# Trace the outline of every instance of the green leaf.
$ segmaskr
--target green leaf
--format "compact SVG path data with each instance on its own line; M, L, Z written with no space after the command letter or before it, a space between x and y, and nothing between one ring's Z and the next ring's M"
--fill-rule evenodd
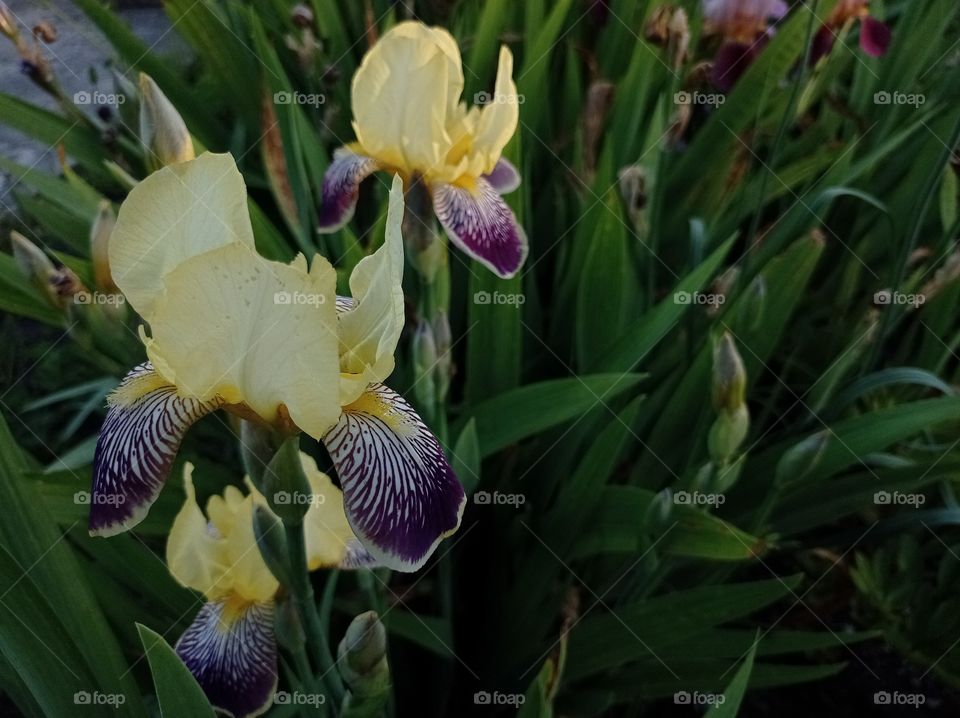
M756 638L743 662L723 694L724 700L713 705L706 713L707 718L736 718L748 685L760 637L759 631Z
M507 392L474 406L460 423L464 424L471 419L475 420L481 456L486 457L505 447L583 414L595 406L604 404L635 387L642 379L641 374L600 374L564 379L550 380L529 385Z
M452 468L469 496L479 483L481 474L481 459L480 448L475 419L470 418L458 436L452 452Z
M202 689L181 659L159 634L141 624L137 624L139 635L150 666L162 718L180 718L186 716L201 718L214 718L214 712Z
M616 608L616 613L592 613L583 618L571 632L568 658L565 675L571 681L642 658L667 646L715 626L746 616L781 599L797 587L800 578L795 577L718 586L703 586L673 592Z

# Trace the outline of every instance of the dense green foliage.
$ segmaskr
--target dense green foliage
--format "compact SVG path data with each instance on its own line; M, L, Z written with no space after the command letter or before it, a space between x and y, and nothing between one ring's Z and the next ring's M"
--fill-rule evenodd
M712 57L698 3L687 1L691 51L676 65L672 50L644 38L654 1L612 0L608 16L575 0L427 0L415 4L418 19L450 28L463 52L468 99L491 87L501 42L513 49L521 125L507 151L524 181L508 198L530 240L530 256L518 277L502 281L461 255L450 254L453 375L448 417L432 419L468 492L473 492L460 529L418 575L317 573L314 586L336 646L353 615L376 608L388 629L395 715L462 715L474 710L476 693L523 696L521 716L660 715L685 710L675 693L727 697L710 715L764 715L758 691L809 682L812 703L820 681L866 671L849 704L873 709L875 692L949 694L960 681L958 450L960 307L960 216L955 151L960 135L956 0L890 0L870 6L894 27L891 51L879 60L860 53L851 27L826 59L812 68L802 60L832 1L799 3L720 105L677 105L679 92L713 93L697 63ZM106 540L87 537L83 502L106 395L142 354L135 319L81 304L61 312L0 253L0 319L3 389L0 399L0 689L22 716L72 716L78 691L127 695L108 715L144 715L197 698L163 646L142 659L153 630L172 645L196 612L197 596L175 584L162 562L164 537L183 498L178 470L137 531ZM320 252L333 261L342 280L382 233L385 183L365 184L355 220L333 236L313 232L320 185L333 149L351 139L349 80L373 37L407 14L402 3L313 0L310 27L295 25L289 0L166 0L165 9L196 57L158 57L98 0L73 0L112 41L118 91L129 99L108 119L66 107L52 113L0 92L0 121L67 154L60 176L0 159L0 168L15 175L16 229L94 286L88 238L101 198L118 204L147 168L137 129L136 71L149 73L181 113L199 148L233 152L248 184L258 250L273 259ZM242 461L226 417L210 416L191 433L178 460L194 462L198 492L207 495L242 477ZM392 386L420 400L408 331ZM889 650L939 685L922 688L882 667ZM722 370L731 346L745 375L745 407ZM274 92L323 95L322 104L274 104ZM877 93L923 96L912 104L877 101ZM480 292L523 297L510 303L477 301ZM411 307L421 289L408 273ZM295 715L279 704L268 715Z

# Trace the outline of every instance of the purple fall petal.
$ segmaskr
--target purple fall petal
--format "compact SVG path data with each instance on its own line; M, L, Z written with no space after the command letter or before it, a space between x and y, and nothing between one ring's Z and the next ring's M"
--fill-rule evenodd
M512 277L522 266L528 252L527 240L512 211L492 184L483 178L477 178L474 191L458 185L442 184L433 187L433 201L436 215L453 243L468 255L482 263L503 279Z
M465 493L444 456L442 447L410 405L398 393L376 383L359 400L345 408L340 420L324 439L342 485L345 511L354 532L372 556L384 565L397 570L411 572L421 567L443 538L458 529L465 501Z
M359 193L359 186L363 179L379 168L379 163L373 158L355 153L343 147L334 152L334 159L327 169L324 176L318 230L322 233L330 233L344 226L353 217Z
M890 28L884 23L869 16L865 16L861 21L860 34L860 46L864 52L873 57L881 57L886 54L890 44L892 36Z

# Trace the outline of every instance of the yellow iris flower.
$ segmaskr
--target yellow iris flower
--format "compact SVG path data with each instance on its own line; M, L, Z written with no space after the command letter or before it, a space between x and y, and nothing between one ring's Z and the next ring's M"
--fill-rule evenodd
M521 267L527 252L526 238L501 196L520 185L517 170L500 155L518 127L520 97L513 79L513 58L508 48L501 47L494 93L479 93L475 99L484 105L469 107L461 99L465 83L457 41L445 30L410 21L393 27L369 50L353 78L351 91L355 140L337 151L325 177L320 215L320 231L334 231L351 219L362 179L378 169L401 175L409 186L413 180L422 181L431 193L437 216L455 245L502 276L511 276Z
M132 370L108 400L110 407L96 449L89 529L95 534L112 535L140 522L163 486L182 437L196 419L221 408L289 435L301 431L326 444L343 488L346 515L355 534L379 561L401 571L419 568L440 541L458 528L465 498L438 442L403 397L382 385L394 369L394 353L404 324L402 216L402 181L396 176L391 188L384 244L356 265L349 280L352 297L335 296L336 273L326 258L298 256L288 264L264 259L255 249L243 179L230 155L209 154L165 167L138 184L121 206L109 245L110 270L116 284L146 323L139 329L149 361Z

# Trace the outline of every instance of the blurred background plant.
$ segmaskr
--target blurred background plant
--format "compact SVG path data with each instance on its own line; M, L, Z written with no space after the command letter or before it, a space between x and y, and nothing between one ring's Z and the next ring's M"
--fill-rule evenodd
M349 80L369 45L393 23L411 17L451 29L463 51L467 103L492 88L501 42L515 53L521 125L504 155L519 168L524 184L507 198L531 241L527 265L514 279L501 280L456 252L449 255L449 292L407 273L408 329L393 385L406 391L441 437L471 498L460 530L415 577L375 573L315 576L317 595L338 644L354 617L375 609L386 629L392 687L390 715L687 715L706 706L713 716L801 715L814 710L956 712L960 631L956 611L960 399L957 395L960 283L958 7L954 0L871 1L869 14L893 29L883 58L859 51L862 12L833 27L833 49L814 63L814 41L843 1L797 2L767 29L727 95L715 88L709 63L719 51L699 3L625 0L451 0L393 1L167 0L162 8L190 51L158 52L100 0L29 7L10 5L0 15L3 61L19 66L48 99L38 103L0 91L0 121L57 159L55 169L0 156L7 185L0 273L3 391L0 395L0 676L5 712L52 716L77 715L77 694L92 714L182 716L171 702L186 681L168 652L142 649L182 633L203 601L171 580L161 558L166 534L184 495L175 477L136 532L105 540L86 537L91 458L107 394L142 355L135 324L98 258L115 209L130 187L161 161L206 149L232 152L246 178L258 251L276 260L319 251L334 262L342 282L382 232L387 187L367 182L353 223L331 235L314 232L322 177L334 149L350 138ZM193 430L178 460L194 463L198 495L206 498L243 474L231 427L211 416ZM78 10L110 41L104 62L84 68L57 54ZM440 292L445 313L438 342L435 305L423 292ZM269 716L326 709L278 702ZM126 696L120 705L95 704L96 696ZM298 690L281 670L281 691Z

